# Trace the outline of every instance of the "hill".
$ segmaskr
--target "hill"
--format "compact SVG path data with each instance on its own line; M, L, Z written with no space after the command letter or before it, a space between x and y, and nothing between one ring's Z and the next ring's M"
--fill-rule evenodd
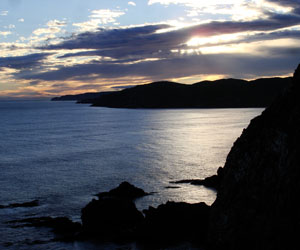
M258 107L267 107L283 89L290 85L291 81L290 77L286 78L265 78L249 81L238 79L225 79L213 81L203 81L191 85L165 81L156 82L137 86L119 91L108 92L90 93L75 95L69 95L53 98L52 101L59 101L74 100L80 103L89 103L95 106L115 108L235 108Z
M252 81L248 81L236 79L226 79L214 81L205 81L189 85L172 82L155 82L150 84L142 85L120 91L110 93L91 100L81 100L82 103L90 102L94 106L117 108L234 108L257 107L267 107L281 91L290 84L292 78L266 78Z

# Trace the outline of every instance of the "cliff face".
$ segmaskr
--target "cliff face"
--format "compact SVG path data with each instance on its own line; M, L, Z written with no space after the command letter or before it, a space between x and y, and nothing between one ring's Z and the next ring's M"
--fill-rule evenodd
M209 241L212 249L232 250L277 249L300 249L300 243L298 239L300 235L300 210L297 204L300 196L300 70L300 64L294 75L292 87L287 90L268 108L258 117L252 120L248 128L244 130L241 136L235 143L228 156L224 169L224 176L215 202L212 206L209 233Z

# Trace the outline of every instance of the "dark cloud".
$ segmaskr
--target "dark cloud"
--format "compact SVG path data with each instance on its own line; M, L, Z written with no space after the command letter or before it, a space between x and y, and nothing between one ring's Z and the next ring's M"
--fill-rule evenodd
M279 5L283 7L292 7L293 9L292 13L299 15L300 13L300 1L298 0L283 0L285 1L281 0L267 0L267 2L273 3Z
M280 31L268 33L260 33L253 35L249 36L246 38L240 41L241 42L252 42L256 41L273 40L286 38L299 39L300 37L300 31L298 30L283 30L285 31Z
M118 48L124 44L128 44L136 43L136 40L145 39L149 35L154 34L158 30L170 27L169 25L162 24L160 25L149 25L145 26L128 28L120 29L101 29L97 32L87 32L78 34L66 39L65 41L61 43L56 45L51 45L40 48L42 49L95 49Z
M280 5L284 7L290 6L295 8L299 7L300 3L300 1L298 0L267 0L267 2L274 3L278 5Z
M40 82L38 81L32 81L28 84L31 86L35 86L39 85Z
M153 81L166 79L205 74L214 74L229 75L232 77L247 77L263 75L278 75L287 74L293 70L299 62L300 54L300 48L269 48L261 47L256 51L261 53L261 56L244 54L219 54L197 55L184 55L172 58L168 58L155 61L145 61L134 64L95 63L82 65L77 65L70 67L64 67L58 70L44 73L25 76L26 79L46 81L61 81L71 79L85 81L91 77L95 79L110 79L126 77L143 77Z
M37 53L35 54L31 54L23 56L10 57L6 57L0 58L0 67L4 68L23 69L28 69L39 66L41 65L41 61L47 57L47 56L51 54L47 53Z
M41 49L53 50L66 49L92 49L92 51L66 54L60 58L79 56L99 56L117 59L137 60L145 58L165 58L171 55L170 50L187 48L185 44L192 37L207 37L216 35L229 34L254 31L270 31L293 26L300 24L300 16L292 14L278 14L270 13L267 19L240 22L236 21L217 21L171 31L157 33L158 30L171 27L167 25L150 25L146 26L120 29L110 29L108 30L102 29L96 32L87 32L70 37L60 44L41 47Z

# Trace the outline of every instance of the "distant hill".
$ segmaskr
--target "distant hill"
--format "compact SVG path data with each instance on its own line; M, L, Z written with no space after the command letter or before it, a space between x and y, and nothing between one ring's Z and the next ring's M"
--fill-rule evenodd
M81 103L90 103L94 106L117 108L233 108L256 107L265 107L269 105L279 93L286 87L290 85L291 78L264 78L251 81L247 81L238 79L225 79L213 81L205 81L189 85L172 82L156 82L149 84L137 86L119 91L108 93L92 100L80 100Z
M77 95L70 95L51 99L55 101L75 100L79 103L90 103L94 106L108 107L113 108L235 108L258 107L267 107L282 90L291 84L291 77L286 78L265 78L249 81L238 79L225 79L213 81L203 81L191 85L165 81L136 86L119 91L94 93L89 93Z
M83 100L94 99L99 97L103 95L112 92L97 92L93 93L88 93L73 95L66 95L59 97L55 97L50 100L52 101L79 101Z

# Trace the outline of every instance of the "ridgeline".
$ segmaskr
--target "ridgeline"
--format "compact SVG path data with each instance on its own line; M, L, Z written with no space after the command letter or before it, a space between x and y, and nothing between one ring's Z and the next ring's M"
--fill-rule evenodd
M92 96L91 93L71 96L65 96L51 99L56 101L67 100L76 100L80 103L89 103L93 106L116 108L234 108L267 107L283 89L290 85L292 78L264 78L251 81L236 79L225 79L213 81L204 81L190 85L164 81L141 85L119 91L94 93Z

